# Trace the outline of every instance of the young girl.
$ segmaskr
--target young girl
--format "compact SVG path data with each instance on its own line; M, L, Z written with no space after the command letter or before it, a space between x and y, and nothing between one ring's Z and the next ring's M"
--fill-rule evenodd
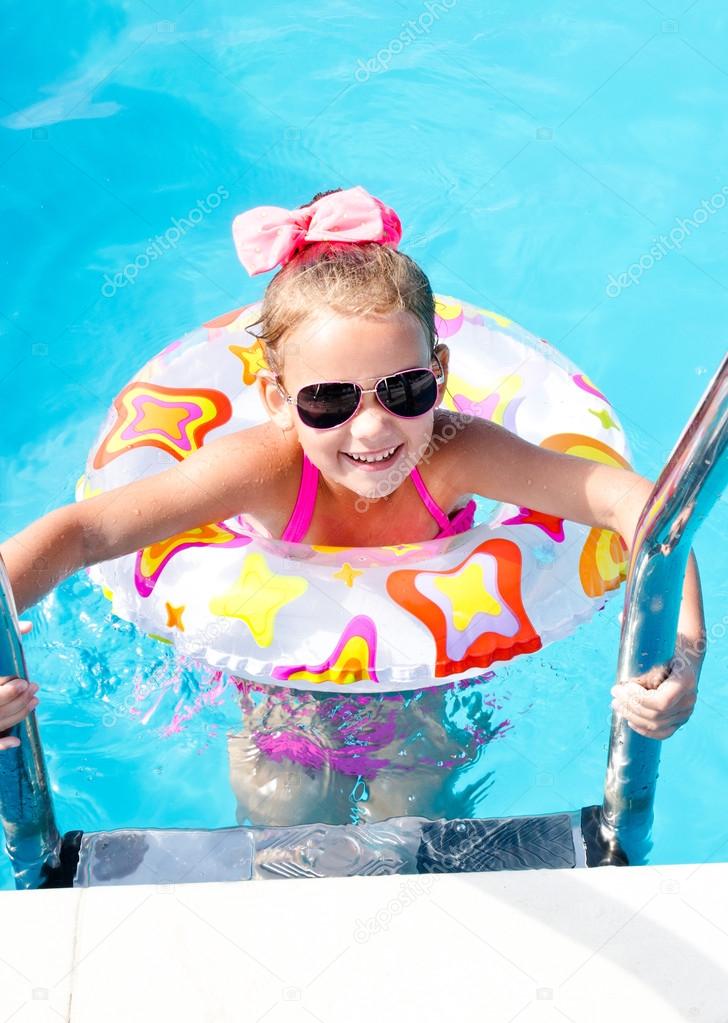
M423 271L397 248L402 232L397 214L361 187L322 193L296 211L264 206L236 217L233 230L239 258L251 275L282 266L266 290L256 334L264 341L270 370L260 371L258 385L270 422L213 440L164 472L46 514L0 547L21 613L66 576L85 566L117 557L196 526L243 514L248 527L270 536L312 545L379 546L427 540L471 527L475 494L620 533L629 545L652 483L633 472L540 448L490 422L441 409L448 373L448 348L436 338L432 289ZM498 730L483 699L483 679L404 694L356 696L304 693L237 680L244 712L244 731L229 740L230 763L240 822L278 824L382 818L401 814L444 815L453 768L469 762ZM690 555L678 628L680 652L667 679L655 672L614 689L616 708L636 731L656 739L667 738L691 716L704 649L704 625L696 564ZM33 708L36 686L12 677L0 679L0 732L21 720ZM17 739L0 737L0 748L16 745Z

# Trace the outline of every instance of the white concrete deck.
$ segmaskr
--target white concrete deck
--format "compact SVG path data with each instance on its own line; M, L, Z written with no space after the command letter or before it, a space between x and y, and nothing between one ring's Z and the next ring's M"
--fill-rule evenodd
M608 1023L646 1019L724 1023L728 1018L728 864L448 875L107 888L0 893L0 1022L72 1020L76 1023L136 1023L140 1021L236 1021L351 1023L411 1019L421 1023L464 1020Z

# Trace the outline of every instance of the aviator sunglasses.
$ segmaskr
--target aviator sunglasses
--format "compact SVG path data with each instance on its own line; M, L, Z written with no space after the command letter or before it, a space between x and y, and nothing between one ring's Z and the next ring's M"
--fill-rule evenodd
M334 381L308 385L300 389L295 397L286 393L276 378L278 387L288 403L296 406L300 418L304 425L319 430L331 429L345 424L355 415L360 406L364 394L373 393L384 409L399 418L411 419L424 415L434 407L437 399L438 386L444 379L442 367L437 356L433 355L439 369L438 376L431 368L415 368L380 378L373 388L366 389L353 382Z

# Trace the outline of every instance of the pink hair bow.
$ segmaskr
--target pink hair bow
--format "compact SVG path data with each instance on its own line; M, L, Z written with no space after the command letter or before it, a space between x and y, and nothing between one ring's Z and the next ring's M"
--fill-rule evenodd
M322 197L304 208L291 210L273 206L259 206L239 215L233 220L232 231L238 257L250 276L268 271L278 264L284 266L305 243L327 240L349 242L379 242L396 248L402 234L401 224L396 212L358 186Z

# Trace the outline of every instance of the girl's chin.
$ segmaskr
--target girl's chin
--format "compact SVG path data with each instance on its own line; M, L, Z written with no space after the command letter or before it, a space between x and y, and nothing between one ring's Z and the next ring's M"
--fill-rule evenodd
M402 485L403 479L398 478L394 480L388 479L382 479L379 483L368 486L353 485L351 481L347 481L347 486L365 500L372 502L391 497Z

